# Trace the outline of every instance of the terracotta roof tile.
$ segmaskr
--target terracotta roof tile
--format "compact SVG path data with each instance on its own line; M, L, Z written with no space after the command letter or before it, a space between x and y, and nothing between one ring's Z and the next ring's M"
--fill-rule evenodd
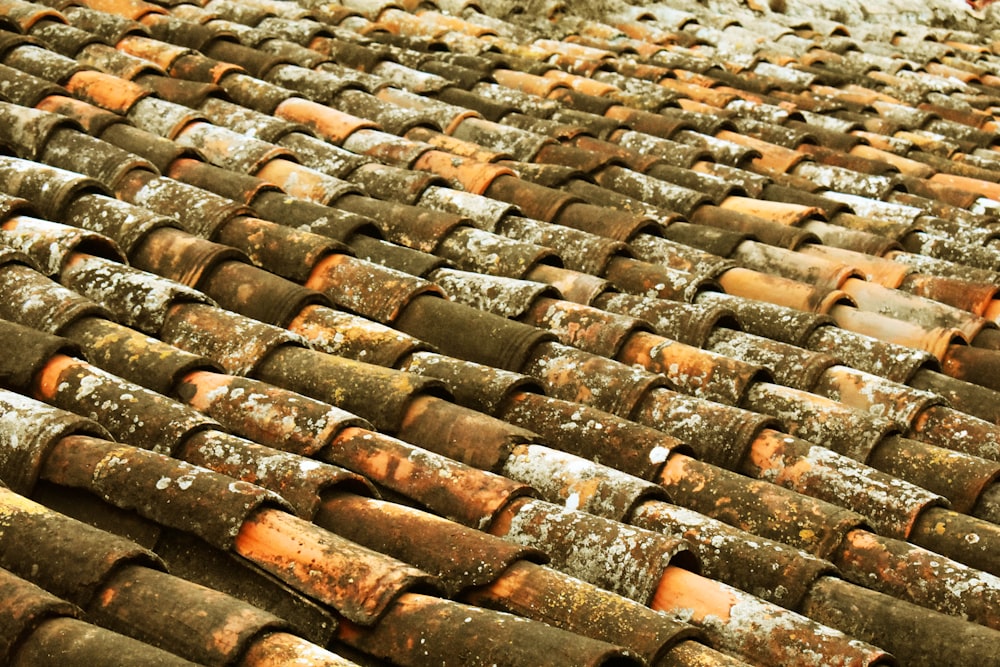
M471 3L430 12L392 3L344 7L282 2L60 6L62 14L12 1L7 27L42 40L5 42L6 147L19 157L3 163L2 188L31 202L4 199L3 317L70 338L46 344L3 376L21 392L53 388L51 399L100 419L126 441L122 418L177 425L133 443L170 450L283 493L306 516L344 493L381 493L447 518L408 515L446 533L460 524L500 534L528 519L552 532L564 520L590 528L539 548L582 581L518 558L495 567L477 594L399 588L362 628L358 589L308 580L261 536L344 557L326 532L274 509L260 509L243 522L236 549L285 579L278 590L253 570L253 604L281 611L297 632L366 662L416 663L405 647L419 635L443 658L457 635L451 617L557 642L585 662L625 658L605 640L647 660L728 661L689 636L756 663L783 664L816 647L826 662L886 663L885 653L815 625L822 621L917 665L985 655L995 627L997 520L996 334L995 174L990 46L973 30L884 30L783 16L652 6L597 23L556 4L545 8L557 24L524 16L493 18ZM242 591L219 559L239 558L218 535L199 552L213 570L177 566L197 552L142 494L127 502L147 514L125 522L171 558L171 570L218 590ZM595 570L571 559L598 533L624 541L636 522L702 557L704 578L642 555L629 573L613 558ZM654 623L646 640L621 621L650 617L594 584L617 586L642 571L660 572L651 605L695 621L705 635ZM248 661L266 664L284 650L329 665L347 662L290 633L271 632L240 646ZM586 607L552 606L543 617L561 631L507 621L470 603L538 618L538 600L603 600L613 632L573 616ZM791 644L758 642L752 624L721 620L741 608L798 629ZM339 524L378 507L371 533L399 506L350 495ZM104 445L90 438L64 468L58 479L78 479ZM183 597L187 584L131 569L112 582L139 588L157 581ZM948 628L957 639L933 650L899 628ZM39 497L67 512L81 495L43 481ZM86 379L93 397L73 396L71 381L25 386L38 373ZM464 655L476 664L494 657L478 630ZM56 419L54 438L76 428L103 436L94 423ZM501 650L509 662L538 663L510 639ZM106 528L125 512L84 502ZM176 465L115 445L138 466ZM3 480L31 480L43 462L30 460ZM126 396L140 409L116 417L101 410ZM854 621L859 607L882 608L881 625ZM130 619L143 608L140 594L112 614ZM561 505L615 518L607 524ZM50 225L41 218L81 226L85 233ZM57 353L84 354L100 370ZM192 405L219 418L229 435Z

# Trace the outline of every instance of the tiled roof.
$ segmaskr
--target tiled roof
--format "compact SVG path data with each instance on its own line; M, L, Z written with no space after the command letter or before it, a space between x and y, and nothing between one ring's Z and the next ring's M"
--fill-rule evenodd
M669 1L651 4L427 0L208 0L0 0L0 618L0 664L404 665L409 666L1000 665L1000 29L991 12L947 3Z

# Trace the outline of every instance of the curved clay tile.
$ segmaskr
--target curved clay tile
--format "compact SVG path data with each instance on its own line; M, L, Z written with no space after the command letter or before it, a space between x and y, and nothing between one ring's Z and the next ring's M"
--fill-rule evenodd
M327 305L328 301L322 294L276 275L240 261L226 261L212 268L210 275L200 281L200 288L208 295L219 303L221 307L254 319L284 327L306 307L312 305Z
M694 558L683 540L648 531L539 500L517 500L507 507L504 514L489 531L517 544L541 548L550 555L555 568L644 604L651 603L661 580L674 558L680 563L696 568L691 562ZM581 534L588 534L597 548L590 548L575 536Z
M73 130L66 129L57 131L51 135L40 157L45 162L54 167L61 168L88 175L113 189L117 188L127 176L134 177L134 172L147 172L151 175L157 175L157 168L146 159L130 153L110 143Z
M90 316L104 317L108 314L104 308L91 300L65 288L50 280L37 271L24 264L17 264L16 256L3 258L11 262L0 267L0 292L4 297L0 303L0 317L51 333L60 333L66 326Z
M380 486L414 500L434 513L462 524L482 530L492 524L499 512L514 499L534 494L529 487L499 475L478 469L380 433L361 429L346 429L322 455L323 459L362 474ZM441 485L441 476L454 480L455 484Z
M93 254L115 262L124 262L125 258L115 244L108 238L101 235L76 228L26 216L20 215L9 219L0 226L0 243L22 251L36 262L39 268L48 275L58 275L70 260L73 253L84 252Z
M243 481L259 485L276 493L290 505L298 516L309 521L313 520L327 495L342 492L351 492L374 496L375 490L363 477L334 466L309 459L305 457L251 442L217 430L206 430L195 434L186 440L179 453L186 462L202 466Z
M14 322L0 319L0 334L4 343L19 351L18 356L10 355L0 361L0 387L21 393L29 392L34 379L48 361L57 354L68 355L79 355L79 348L70 341L60 337L42 333Z
M161 394L168 395L184 376L198 370L213 371L218 370L218 366L206 358L191 354L109 320L90 316L71 325L64 332L67 338L84 349L87 359L96 366Z
M215 422L194 410L104 371L64 356L52 357L38 378L38 385L34 392L39 399L72 412L90 415L104 426L116 439L127 439L139 447L169 454L195 432L214 427Z
M599 464L541 445L522 444L514 448L503 465L504 474L513 479L529 484L550 502L565 504L570 509L625 522L641 504L657 500L664 500L667 495L661 486L621 472L605 465Z
M316 520L319 525L356 542L414 565L441 578L452 596L471 588L490 584L499 579L512 564L523 561L542 562L547 559L541 551L515 545L490 535L413 508L347 493L338 493L323 502Z
M4 570L0 572L5 599L13 603L4 609L2 626L5 630L0 640L0 647L6 655L17 655L18 660L41 663L54 654L70 654L79 659L98 662L112 654L122 661L180 667L194 664L180 657L136 640L77 619L75 610L71 605L23 579L17 577Z
M6 489L0 492L0 506L5 517L15 525L6 526L0 537L4 545L3 572L19 574L27 577L46 590L66 600L64 610L75 608L68 603L87 607L101 592L116 569L134 566L161 569L163 563L150 551L133 542L72 519ZM75 568L65 568L66 560L78 562ZM46 535L55 537L45 546ZM35 563L33 568L25 567L28 563Z

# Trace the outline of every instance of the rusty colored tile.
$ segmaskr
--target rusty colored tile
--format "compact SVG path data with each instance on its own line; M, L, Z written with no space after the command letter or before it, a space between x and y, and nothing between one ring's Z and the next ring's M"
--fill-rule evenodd
M602 309L638 318L650 324L657 333L690 345L705 347L709 336L718 327L739 328L735 313L721 306L693 304L622 293L606 293L594 300L593 305Z
M812 285L819 289L834 290L843 289L848 279L859 275L853 266L820 256L775 247L753 241L745 241L739 245L729 257L747 269Z
M0 242L6 246L24 253L31 258L40 269L48 275L58 275L70 260L73 254L83 250L115 262L125 262L125 257L112 240L102 235L77 228L23 215L17 215L8 219L0 225Z
M981 572L914 545L858 530L850 533L836 561L837 566L848 580L862 581L875 590L944 614L965 618L972 622L996 629L1000 623L996 613L997 605L992 601L1000 592ZM920 581L922 585L912 586L914 581Z
M115 48L122 52L155 64L164 72L171 72L175 64L181 59L194 53L191 49L137 34L124 37L115 44Z
M497 230L505 236L554 249L567 268L600 277L613 257L626 255L628 251L624 243L579 230L559 225L545 224L535 220L512 215L507 215L498 222Z
M528 376L426 351L417 351L408 356L399 369L442 380L455 397L458 404L489 415L497 414L501 407L512 397L526 391L540 391L537 383Z
M176 222L172 219L154 214L142 208L102 195L83 194L72 198L62 218L69 224L89 229L114 239L127 256L147 234L158 228L176 226Z
M906 385L889 381L881 377L843 366L828 367L823 375L810 390L815 393L859 409L888 418L905 428L910 428L916 419L930 408L944 403L942 397L930 392L922 391Z
M435 254L448 260L458 269L483 274L515 278L524 277L536 266L542 263L557 262L561 258L551 249L527 242L470 227L459 227L446 236L435 250Z
M882 534L904 539L916 521L925 511L941 503L940 497L897 478L795 437L769 430L761 433L753 444L750 455L742 469L747 474L860 513Z
M942 173L938 173L927 179L933 187L938 185L947 187L956 188L960 190L993 199L1000 199L1000 184L975 178Z
M744 476L677 454L671 456L660 480L675 503L745 531L795 547L820 558L829 560L833 557L849 532L867 525L862 515L822 500L811 498L761 480L749 480Z
M265 79L267 74L278 65L289 63L289 60L273 54L232 41L217 39L207 43L200 50L206 55L217 60L237 65L243 68L254 77Z
M9 525L5 525L0 537L4 547L2 561L3 567L16 575L25 577L75 605L86 606L100 593L106 578L116 569L132 566L162 567L161 561L151 552L132 542L70 518L4 488L0 493L0 508ZM75 562L75 567L66 567L66 562Z
M515 172L511 169L438 150L431 150L421 154L413 164L414 169L431 172L441 177L465 191L481 195L491 193L495 184L504 176L514 176Z
M882 257L851 250L819 244L810 244L799 251L803 253L818 257L823 257L849 265L859 271L864 279L887 288L894 289L899 287L914 270L900 262Z
M662 487L610 467L541 445L520 444L513 449L502 468L504 475L518 481L530 484L544 499L567 508L627 523L633 512L644 503L666 499L666 494Z
M439 454L483 470L498 472L516 446L538 440L532 432L448 401L424 395L415 399L408 407L398 433L401 439Z
M329 204L348 194L358 193L361 189L352 183L325 174L287 159L288 156L281 156L276 159L268 157L266 162L258 164L251 169L247 169L247 173L254 173L257 177L274 184L280 187L291 196L323 204ZM221 162L219 166L227 166Z
M261 486L279 495L297 515L308 521L313 519L325 495L341 491L374 494L374 488L360 476L335 466L319 462L297 454L265 446L216 430L205 430L197 433L186 440L178 454L186 461L245 482Z
M74 74L66 83L67 89L74 95L90 103L113 112L121 114L127 114L139 100L149 95L150 91L137 84L128 81L115 76L91 70L85 70Z
M351 212L368 217L377 222L380 230L386 239L400 245L429 253L437 250L442 240L455 230L468 224L467 220L456 214L426 209L418 206L354 195L347 195L337 202L337 206Z
M114 145L83 133L66 129L55 131L49 138L39 158L53 167L80 173L96 179L112 190L116 188L126 177L130 177L137 171L155 175L157 171L153 164Z
M733 359L738 359L767 369L778 383L806 391L815 391L816 384L826 371L837 363L837 359L831 355L815 352L790 344L724 327L714 327L707 335L703 345L706 349Z
M277 141L279 145L289 150L304 164L327 174L340 178L344 178L366 165L377 163L372 159L338 147L304 132L295 131L281 136Z
M494 583L512 564L525 560L542 563L547 558L543 553L534 549L519 547L489 534L410 507L345 493L330 495L323 503L315 520L321 526L366 547L409 563L441 579L450 595L455 596L471 588Z
M742 590L762 599L792 610L797 609L809 589L818 577L836 572L833 564L787 545L751 534L688 509L656 501L639 505L629 523L650 530L683 537L692 547L700 558L704 575ZM755 544L755 548L747 548L750 542Z
M415 110L433 120L433 127L439 127L446 134L451 134L465 121L479 118L479 112L443 100L440 92L447 83L440 77L425 74L424 77L433 77L432 85L418 84L416 88L432 87L439 90L422 91L409 86L404 90L388 86L380 89L376 95L382 101L402 108ZM385 68L389 63L382 63L377 69ZM415 70L406 70L408 75Z
M673 561L684 566L697 568L696 559L683 540L623 524L612 520L568 509L541 500L518 500L506 508L504 514L490 527L490 532L516 544L540 548L550 556L553 568L646 605L651 603L661 580Z
M744 404L755 412L779 416L785 429L789 433L826 447L860 462L866 462L876 447L884 442L884 438L898 431L898 427L885 416L872 415L833 400L799 390L767 383L758 383L751 388ZM834 413L837 419L828 419Z
M288 325L289 330L300 335L308 341L313 348L335 355L387 367L395 367L416 352L427 347L423 342L395 329L352 314L320 306L306 306Z
M283 346L302 344L301 339L285 330L252 320L209 305L175 304L170 310L160 336L163 341L193 353L203 355L220 365L228 372L240 375L249 374L265 358L276 349Z
M254 265L267 268L269 272L294 281L305 281L321 259L331 254L346 252L346 246L324 236L279 225L269 221L241 216L233 219L221 227L215 237L216 241L223 245L234 247L244 253Z
M35 105L37 109L51 113L58 114L72 118L81 124L88 133L94 136L99 136L111 125L124 122L121 116L104 110L85 102L63 95L50 95L41 100Z
M546 343L537 345L521 371L542 381L548 393L555 397L580 402L620 416L631 415L639 403L653 390L666 384L666 379L642 369L633 368L623 363L601 357L556 343Z
M539 342L550 339L552 335L532 327L464 305L440 299L422 297L411 301L394 324L397 328L437 347L447 354L507 370L519 372L533 349Z
M64 334L86 350L87 358L98 367L162 394L168 394L183 375L196 369L213 370L217 367L209 360L185 352L145 336L134 330L101 318L85 318L69 326Z
M353 153L364 156L376 162L399 168L410 169L419 157L426 152L434 150L433 146L425 142L398 136L377 130L365 128L361 128L351 133L343 142L343 148ZM418 134L424 131L420 128L415 128L411 133ZM425 132L440 137L440 133Z
M850 154L864 158L884 162L899 170L903 174L917 178L928 178L934 174L935 170L926 164L868 145L860 144L851 149Z
M611 190L669 211L675 211L683 215L689 215L698 207L711 202L709 196L699 191L673 184L655 177L610 165L594 176L599 184Z
M298 661L318 667L356 667L356 663L293 634L285 632L273 632L260 637L247 649L240 662L247 667L277 667L292 661Z
M648 371L664 375L674 388L691 395L729 405L739 405L752 383L769 378L769 374L762 367L677 342L655 334L637 333L627 339L615 358L631 366L644 368Z
M310 457L317 453L345 428L366 426L364 420L325 403L252 379L201 371L195 371L184 376L173 391L181 399L220 423L231 432L259 443ZM243 402L245 397L250 397L256 409L251 412Z
M482 530L491 524L497 515L512 499L532 494L531 488L503 477L471 467L380 433L356 428L345 429L320 457L363 475L378 486L417 502L436 514L464 525ZM451 479L454 483L442 484L441 478Z
M522 561L514 564L498 581L465 597L469 601L488 608L494 608L553 624L581 635L627 647L653 664L665 664L666 654L679 646L695 643L691 639L699 636L694 628L652 611L649 608L546 567L539 567ZM543 591L561 591L559 598L568 602L556 605L551 595L539 594Z
M237 172L253 174L277 159L292 157L288 151L280 147L242 135L226 128L202 122L191 122L181 126L175 126L173 138L180 145L197 150L215 165Z
M794 167L808 158L800 152L729 130L721 130L716 137L721 140L733 143L746 148L752 149L760 155L753 161L764 168L783 173L791 171Z
M791 279L741 268L731 268L720 274L716 278L727 294L738 296L749 299L762 301L802 311L825 314L838 307L847 308L838 305L849 301L849 297L841 290L819 287Z
M935 508L921 516L908 539L913 543L979 570L999 576L1000 565L996 559L997 545L1000 535L995 523L983 521L977 518L940 508Z
M418 397L442 392L441 384L437 381L394 370L329 355L312 350L287 345L273 351L260 361L253 374L259 379L324 401L370 420L377 428L391 433L398 431L406 418L411 402Z
M116 438L125 439L139 447L169 454L185 439L196 431L214 426L215 422L193 410L153 392L85 363L63 355L52 357L38 376L32 393L36 397L58 407L88 416L101 424Z
M60 617L45 621L21 644L17 654L17 662L41 664L54 655L73 655L75 659L85 660L96 664L106 659L108 655L115 655L117 660L146 664L154 664L172 667L188 667L194 664L181 657L118 633L81 621L66 617Z
M607 280L617 288L629 294L650 298L680 301L691 301L700 291L714 287L710 277L704 277L682 270L624 257L615 257L609 264L604 274Z
M53 134L66 127L73 127L73 123L62 116L2 101L0 105L0 117L3 121L3 132L2 136L4 144L18 155L28 160L36 160ZM59 94L60 90L44 90L42 97L46 97L53 93Z
M938 327L932 328L881 315L874 312L862 311L852 307L837 305L830 310L830 314L841 328L875 338L885 342L901 345L930 353L943 363L949 357L963 352L954 353L952 350L965 342L961 332L955 329Z
M43 476L57 485L86 489L116 506L135 509L140 515L164 525L194 533L220 549L228 550L234 544L243 523L263 505L282 506L282 501L277 496L258 487L152 452L83 435L74 435L60 441L46 460Z
M213 662L229 660L243 652L260 634L281 629L286 625L278 617L211 589L148 568L132 566L121 569L108 579L105 590L93 601L88 610L90 615L109 627L155 645L181 653L184 657L201 662ZM169 605L162 603L163 598L171 601Z
M506 420L537 433L560 449L597 462L610 465L619 470L643 479L653 479L672 451L685 452L688 448L678 440L653 429L587 406L522 391L511 398L497 415ZM575 426L571 429L564 428L567 422Z
M1000 389L1000 385L995 378L997 364L1000 359L1000 351L985 349L968 345L956 344L949 346L941 362L941 367L947 375L992 389Z
M97 422L51 407L21 395L2 389L0 393L0 401L3 407L2 419L3 428L2 453L0 457L0 473L5 484L18 493L30 493L38 478L46 456L61 438L77 433L85 433L102 436L108 434Z
M116 15L130 19L134 21L138 21L151 14L163 14L167 13L163 8L143 0L88 0L87 7L92 10Z
M215 194L238 203L248 204L264 192L281 192L280 188L257 177L226 170L220 167L189 157L177 156L163 173L170 178ZM199 191L181 187L188 192L196 195ZM209 194L208 199L217 199Z
M789 226L797 226L812 218L822 216L821 210L815 207L796 203L733 196L725 199L719 204L721 208L757 216L763 218Z
M995 461L1000 460L1000 436L997 432L996 421L988 405L977 410L962 409L965 401L983 402L993 400L995 390L924 369L915 374L910 382L911 386L932 391L948 400L947 405L935 405L925 410L914 420L909 435L922 441L978 457Z
M762 664L808 665L813 662L809 655L822 655L824 661L833 664L883 665L892 663L889 654L873 645L861 642L842 632L799 614L762 601L732 587L721 584L712 585L679 568L672 568L667 573L654 607L671 614L690 616L691 622L704 630L709 638L723 649L745 655Z
M556 334L561 342L601 356L614 357L636 331L648 331L648 327L643 322L624 315L617 315L591 307L553 298L539 298L533 305L520 319L524 322L551 331Z
M60 337L47 334L19 324L5 320L0 320L0 336L9 349L17 349L19 353L0 360L0 386L22 393L29 393L35 378L53 356L60 355L79 355L79 349L70 341Z
M130 258L135 267L190 286L196 286L202 281L210 277L215 270L222 264L229 261L243 261L243 256L232 248L200 239L183 231L167 227L161 227L147 234L134 249Z
M556 288L565 300L582 305L588 305L600 295L612 289L611 284L605 279L596 277L588 273L563 268L543 263L536 265L524 275L526 280L542 283Z
M341 641L379 658L414 667L431 665L482 667L502 661L514 667L553 667L566 664L584 665L588 667L622 665L630 667L642 663L623 649L600 641L589 639L529 619L422 595L406 594L374 629L343 625L339 637ZM409 648L414 641L423 647L422 656L416 654Z
M303 98L290 97L275 108L274 115L280 118L305 125L319 136L324 138L337 145L341 145L352 133L365 128L377 128L373 122Z
M921 368L932 367L937 369L937 362L931 353L916 346L903 344L832 326L823 326L809 330L803 346L811 350L830 354L843 361L845 365L897 382L905 383ZM854 309L843 309L845 314L852 315ZM889 326L893 326L895 321L884 323Z
M394 323L418 296L441 293L433 284L416 277L375 264L343 255L328 255L316 265L306 286L326 294L337 306L360 314L383 324Z

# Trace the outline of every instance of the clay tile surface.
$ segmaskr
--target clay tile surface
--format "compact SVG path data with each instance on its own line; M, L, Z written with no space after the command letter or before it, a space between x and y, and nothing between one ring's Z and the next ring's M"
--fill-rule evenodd
M0 1L0 360L0 664L166 664L483 666L652 665L994 665L1000 638L1000 317L1000 14L986 3L868 1L864 7L771 2L543 2L524 8L493 1L154 0Z

